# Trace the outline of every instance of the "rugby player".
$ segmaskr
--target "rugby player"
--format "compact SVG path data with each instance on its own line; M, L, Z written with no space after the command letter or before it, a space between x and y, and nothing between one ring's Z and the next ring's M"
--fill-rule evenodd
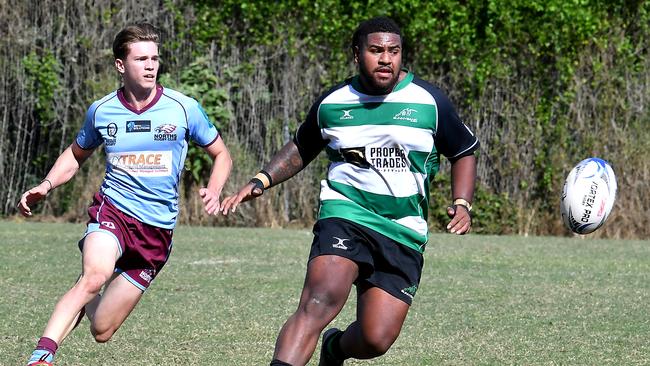
M321 348L320 365L342 365L347 358L368 359L384 355L397 338L419 285L423 263L423 253L428 237L428 187L439 167L441 154L451 162L452 190L451 205L446 209L450 219L447 228L451 233L466 234L472 225L470 213L476 177L476 161L474 153L479 146L479 140L460 119L449 99L441 90L402 68L403 39L399 27L389 18L381 17L362 22L354 33L351 46L358 73L325 93L316 100L292 141L286 144L258 174L235 195L223 199L222 208L224 214L233 213L239 204L261 195L265 190L286 180L298 173L324 149L330 161L326 178L321 184L319 217L313 228L314 235L304 285L297 310L285 323L278 336L271 365L305 365L313 354L321 332L340 313L354 284L357 291L357 318L343 330L332 328L324 333Z
M43 181L23 194L18 205L19 210L24 216L31 217L33 205L45 198L50 191L70 180L85 160L102 144L106 153L105 177L88 210L89 218L86 231L78 244L83 257L81 274L74 286L59 299L27 365L51 365L59 345L86 314L90 321L90 331L97 342L107 342L129 315L167 261L172 249L172 235L178 213L179 183L190 139L201 146L214 161L207 186L199 190L207 214L218 214L220 207L220 194L233 166L230 155L219 133L197 101L157 83L159 64L159 34L156 28L145 22L124 27L116 36L113 43L114 64L124 83L121 88L92 103L86 114L84 124L73 142L59 157Z

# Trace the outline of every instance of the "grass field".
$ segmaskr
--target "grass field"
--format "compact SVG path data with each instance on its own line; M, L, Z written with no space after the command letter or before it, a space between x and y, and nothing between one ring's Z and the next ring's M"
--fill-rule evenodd
M349 361L349 365L650 365L650 241L592 240L579 238L470 236L433 234L429 243L421 286L399 339L384 357L371 361ZM57 354L57 365L269 365L278 329L296 308L312 234L307 230L240 229L182 227L176 230L173 256L129 319L108 344L95 344L87 329L87 319L64 343ZM77 278L80 257L76 245L84 225L0 222L0 365L22 365L39 337L56 300ZM354 317L354 294L333 326L344 327ZM310 365L317 365L317 352Z

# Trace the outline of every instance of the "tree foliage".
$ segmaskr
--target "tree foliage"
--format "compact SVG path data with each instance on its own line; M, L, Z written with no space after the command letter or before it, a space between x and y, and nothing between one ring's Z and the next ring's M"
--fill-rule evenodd
M650 151L650 79L649 75L650 3L641 1L563 0L385 1L286 0L273 2L252 1L161 0L155 8L132 1L94 1L93 3L43 1L38 10L22 3L8 3L10 11L0 14L2 36L0 67L11 71L0 77L4 129L0 136L0 150L3 155L2 215L12 213L9 201L44 174L63 147L73 138L87 104L117 86L108 50L113 35L127 22L146 18L166 30L161 50L164 62L164 83L197 98L220 129L237 163L227 188L231 191L248 180L293 133L317 95L355 71L349 48L351 34L359 22L375 15L389 15L403 27L406 67L445 90L458 107L459 113L478 135L482 144L479 154L479 183L475 205L475 231L490 233L563 234L557 207L564 177L575 163L591 155L611 161L619 179L620 192L610 224L595 234L616 237L648 237L650 230L643 208L649 206L650 168L644 156ZM310 224L315 214L319 179L323 179L325 159L320 157L294 179L266 193L260 200L241 207L239 216L223 221L202 216L193 190L206 179L209 161L199 148L190 149L183 189L187 192L180 221L197 224L260 225ZM444 227L444 211L437 210L449 203L446 165L432 187L432 227ZM72 215L81 205L63 205L64 197L57 197L44 211ZM34 134L49 125L48 135ZM19 147L13 151L7 141L15 141ZM97 180L90 173L80 179ZM15 161L29 162L20 167Z

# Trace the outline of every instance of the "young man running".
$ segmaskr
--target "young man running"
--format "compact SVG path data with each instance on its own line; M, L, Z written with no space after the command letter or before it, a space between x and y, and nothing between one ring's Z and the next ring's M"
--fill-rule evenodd
M43 181L22 195L18 207L23 216L32 216L31 207L54 189L70 180L85 160L103 143L106 154L105 178L88 211L89 219L85 234L78 244L82 254L82 272L76 283L58 302L27 365L51 365L59 345L86 313L90 321L90 330L97 342L106 342L112 337L140 300L144 292L164 266L171 252L173 231L178 213L178 185L190 139L204 148L214 162L208 185L199 191L207 214L218 214L220 207L220 194L231 169L232 161L222 138L197 101L157 83L159 64L159 34L151 24L142 23L128 26L119 32L113 42L115 66L123 81L122 87L93 103L87 111L84 123L75 140L59 157Z

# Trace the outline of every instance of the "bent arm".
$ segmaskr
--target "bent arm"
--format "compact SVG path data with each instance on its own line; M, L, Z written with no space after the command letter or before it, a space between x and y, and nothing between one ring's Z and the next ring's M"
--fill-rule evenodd
M216 214L219 210L220 206L219 199L224 186L232 170L232 159L229 152L220 135L215 142L204 148L213 161L212 169L208 183L206 187L200 189L199 193L203 200L205 211L209 214Z
M270 178L270 181L266 187L262 187L257 185L252 181L243 186L237 194L228 197L223 200L223 204L221 208L222 213L226 215L230 212L234 212L239 204L247 201L262 195L265 188L281 183L294 176L304 168L305 164L297 146L293 140L286 144L274 155L269 163L264 166L264 170Z
M452 199L455 201L459 199L465 200L469 205L473 201L476 177L476 157L472 154L460 158L452 162L451 169L451 179ZM459 204L454 204L446 209L451 220L447 226L447 228L451 233L462 234L469 232L471 225L471 217L469 211L469 207Z
M94 149L86 150L83 149L74 141L57 159L55 163L46 176L40 184L23 193L17 207L21 214L27 217L32 215L31 209L36 203L40 201L53 189L68 182L77 172L82 164L94 151Z
M301 171L306 166L295 142L292 140L283 146L281 150L276 153L268 164L263 168L270 176L272 181L272 185L276 185L285 181L292 177Z
M59 157L45 178L50 181L52 185L51 189L53 189L68 182L78 171L80 167L93 153L95 149L84 150L74 141Z
M451 166L452 190L452 198L455 199L460 198L464 199L470 203L473 201L476 177L476 158L474 154L465 156L453 162Z

